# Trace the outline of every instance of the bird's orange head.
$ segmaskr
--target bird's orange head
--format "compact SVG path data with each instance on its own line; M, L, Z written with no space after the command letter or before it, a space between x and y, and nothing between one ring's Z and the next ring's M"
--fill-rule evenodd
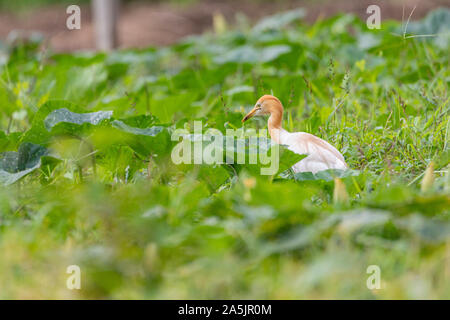
M281 116L283 112L283 108L281 103L279 99L274 96L270 95L264 95L259 98L254 107L241 121L244 122L251 118L255 116L259 116L271 114L272 115L276 113Z

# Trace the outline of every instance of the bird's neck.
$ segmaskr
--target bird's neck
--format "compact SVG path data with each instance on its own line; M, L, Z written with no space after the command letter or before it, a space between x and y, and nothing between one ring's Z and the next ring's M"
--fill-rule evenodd
M280 143L279 140L280 131L282 130L282 125L281 127L282 121L283 111L278 109L272 111L270 116L268 120L268 129L271 137L275 142Z

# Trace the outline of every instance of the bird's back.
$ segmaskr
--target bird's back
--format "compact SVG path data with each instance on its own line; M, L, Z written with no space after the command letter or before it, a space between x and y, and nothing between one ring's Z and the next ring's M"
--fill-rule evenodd
M347 165L344 158L340 152L329 143L309 133L301 132L290 133L282 129L280 133L280 144L287 145L288 149L299 154L307 154L308 156L295 164L292 168L295 172L311 172L315 173L319 171L330 169L347 169Z

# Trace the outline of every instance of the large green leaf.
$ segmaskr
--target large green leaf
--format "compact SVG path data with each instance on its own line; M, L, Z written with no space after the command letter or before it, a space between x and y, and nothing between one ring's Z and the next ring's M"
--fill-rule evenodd
M412 236L420 238L429 243L444 243L449 240L450 234L450 222L442 219L431 219L418 214L414 214L407 217L397 219L396 223L399 227L408 231Z
M248 63L252 64L259 63L264 63L272 61L278 58L278 57L291 51L291 47L287 45L278 45L268 46L261 48L257 48L250 45L245 45L231 50L215 58L214 61L219 64L232 63Z
M274 29L279 29L284 27L291 23L304 17L306 13L305 9L301 8L293 10L276 14L263 19L254 26L253 31L259 33L262 31Z
M11 151L0 153L0 184L5 185L10 185L41 166L41 157L47 155L48 153L47 149L41 146L30 143L23 143L17 152Z
M62 136L66 135L79 137L91 132L95 128L102 125L109 125L108 122L112 115L112 111L101 111L90 113L78 113L72 112L66 109L58 109L51 112L44 120L44 125L51 136Z
M182 93L174 93L169 95L165 95L160 97L154 97L151 101L151 113L159 119L163 123L168 123L172 122L177 115L185 116L190 117L196 113L196 109L192 107L192 103L196 100L198 96L196 92L186 92ZM192 83L192 75L189 79Z
M320 171L316 173L308 172L299 172L294 174L294 178L298 181L319 180L331 181L335 179L336 178L345 178L351 176L356 176L360 175L358 170L353 170L349 169L345 170L337 169L329 169L327 170Z
M8 134L6 134L2 131L0 131L0 152L3 151L16 150L21 136L22 136L22 132L15 132Z
M45 128L49 131L51 131L53 127L61 123L67 123L79 125L86 124L98 125L100 123L104 120L110 119L112 115L112 111L101 111L89 113L78 113L72 112L65 108L54 110L48 114L44 121Z
M49 114L55 110L60 109L66 109L72 112L81 113L82 111L80 107L68 101L62 100L51 100L42 105L36 113L33 119L32 125L30 129L26 132L22 140L24 142L29 142L43 145L48 144L52 135L47 129L45 125L45 120Z
M448 49L450 42L450 9L446 8L441 8L431 12L423 19L419 21L410 22L407 27L407 33L412 33L416 36L426 36L419 39L424 40L431 40L438 46L444 49Z
M145 128L133 127L127 124L123 121L119 120L114 120L111 124L113 128L118 130L124 141L128 145L137 152L145 156L152 154L164 154L169 152L171 143L169 133L167 127L157 125ZM132 123L136 121L131 121Z
M350 234L364 231L387 223L391 217L390 212L381 210L366 209L358 210L360 209L347 212L337 213L330 216L326 216L310 225L297 227L277 241L264 246L264 251L268 254L297 250L312 245L320 239L324 233L337 232L344 234Z
M85 131L89 131L93 126L97 126L105 123L112 117L112 111L101 111L89 113L82 113L79 107L66 101L51 101L41 107L33 120L32 127L24 136L23 141L44 145L48 144L53 136L64 135L80 136L84 134Z

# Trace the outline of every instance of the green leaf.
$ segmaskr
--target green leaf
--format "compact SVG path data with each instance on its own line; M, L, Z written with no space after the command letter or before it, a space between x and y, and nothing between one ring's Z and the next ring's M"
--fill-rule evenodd
M177 115L180 115L190 117L198 111L192 107L192 103L197 99L197 93L193 92L184 92L186 93L173 94L161 97L155 98L151 100L151 113L159 119L163 123L168 123L172 122ZM192 81L192 76L189 80Z
M47 116L53 111L59 109L65 109L69 110L73 112L82 112L81 108L75 104L68 101L62 100L51 100L42 105L34 116L31 128L24 134L22 141L25 142L31 142L31 143L44 145L48 143L52 135L47 129L44 122Z
M147 128L155 125L161 122L154 116L148 115L137 115L139 116L129 117L124 119L120 119L123 123L131 127L142 128Z
M311 225L303 226L299 226L287 234L283 236L277 241L268 244L264 246L264 251L266 254L270 254L289 251L296 250L303 248L311 244L319 239L323 233L336 225L339 221L339 217L334 215L329 217L315 223Z
M335 179L336 178L344 178L352 176L357 176L361 173L357 170L353 170L349 169L345 170L337 169L330 169L326 170L320 171L314 174L315 173L309 172L299 172L294 174L294 178L298 181L319 180L331 181Z
M259 33L266 30L273 29L279 29L284 27L293 22L302 18L306 15L306 11L302 7L297 9L293 10L276 14L263 19L254 26L253 31Z
M388 222L391 217L391 213L387 211L371 209L358 209L356 210L336 215L340 220L338 228L341 233L350 233L361 230L364 228L377 226L382 225Z
M118 120L114 120L111 124L113 128L118 130L127 144L137 152L145 156L152 154L165 154L169 152L171 144L170 137L167 127L161 126L154 126L146 128L140 128L127 125L124 121Z
M409 23L406 32L411 33L417 36L421 36L425 35L427 37L423 37L415 38L423 41L432 41L438 46L443 49L448 49L450 42L450 9L446 8L440 8L431 12L423 19L419 21L414 21Z
M424 217L418 214L415 214L410 216L396 220L395 222L399 227L409 231L411 235L419 237L427 242L432 243L438 243L447 241L450 234L450 222L439 219L432 219Z
M18 152L6 152L0 153L0 184L6 186L15 182L29 173L40 167L41 163L41 157L47 155L48 153L47 149L41 146L30 143L23 143L19 148Z
M252 64L257 63L264 63L272 61L276 59L282 55L291 52L291 47L287 45L278 45L268 46L261 48L257 48L249 45L245 45L232 50L231 50L226 53L215 58L214 61L219 64L232 63L248 63Z
M115 120L112 122L112 126L124 132L130 133L134 135L141 135L146 136L153 137L157 135L162 131L163 131L165 127L159 126L155 126L148 128L142 128L132 127L127 125L123 122L119 120Z
M66 101L49 101L40 108L33 120L31 129L26 132L22 142L31 142L36 144L47 145L53 136L62 135L73 135L80 136L86 131L92 129L92 126L97 126L109 120L112 115L112 111L101 111L89 113L82 113L80 108L76 105Z
M101 111L89 113L78 113L72 112L65 108L54 110L48 114L44 121L44 124L47 130L49 131L59 123L68 123L80 125L87 123L93 125L97 125L103 121L111 118L112 114L112 111Z
M14 132L7 135L2 131L0 131L0 151L4 151L15 150L17 149L17 146L22 135L22 133L20 132Z

